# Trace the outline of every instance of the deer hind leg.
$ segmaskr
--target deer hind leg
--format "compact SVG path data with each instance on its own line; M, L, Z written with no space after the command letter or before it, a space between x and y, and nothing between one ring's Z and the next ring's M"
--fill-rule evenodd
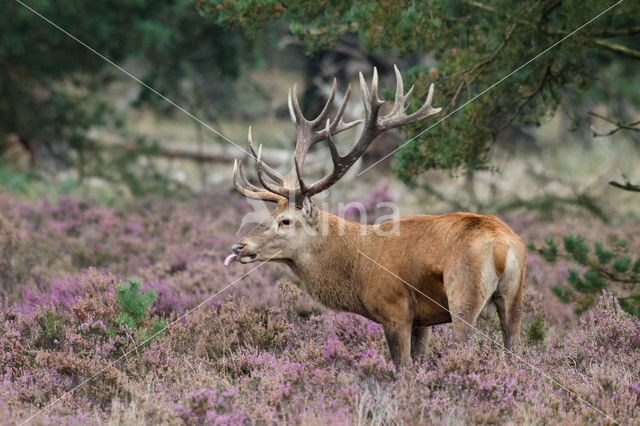
M497 277L491 264L481 268L474 267L469 261L459 261L444 278L454 336L455 340L459 342L466 341L484 307L489 301L497 285Z
M411 335L411 324L402 324L388 324L383 326L384 332L390 351L392 360L396 368L410 365Z
M511 350L514 346L519 344L520 325L521 321L524 278L524 266L518 262L510 249L507 255L507 261L504 273L499 282L497 290L493 296L493 300L496 306L500 322L504 345L506 349Z
M414 326L412 330L411 345L411 358L415 361L426 353L427 344L431 329L431 326Z
M465 303L450 305L450 309L452 318L452 323L454 338L457 342L465 342L469 337L470 333L475 327L477 319L483 307L477 307L483 302L468 302L470 303Z

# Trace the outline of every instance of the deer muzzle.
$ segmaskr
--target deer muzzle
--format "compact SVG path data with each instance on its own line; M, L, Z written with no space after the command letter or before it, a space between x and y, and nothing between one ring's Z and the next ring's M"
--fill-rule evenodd
M250 263L258 256L254 253L245 253L246 251L247 245L243 243L235 243L232 247L232 253L225 258L224 263L225 266L228 266L235 261L238 261L242 263Z

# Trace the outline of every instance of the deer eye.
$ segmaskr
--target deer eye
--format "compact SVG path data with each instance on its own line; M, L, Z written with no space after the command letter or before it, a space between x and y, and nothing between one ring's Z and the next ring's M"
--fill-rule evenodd
M280 221L280 225L286 226L290 225L290 219L283 219Z

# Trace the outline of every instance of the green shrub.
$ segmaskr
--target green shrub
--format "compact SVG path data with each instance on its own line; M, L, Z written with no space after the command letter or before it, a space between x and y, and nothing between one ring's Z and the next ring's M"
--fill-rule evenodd
M165 321L161 319L155 319L151 325L148 329L140 329L140 337L143 342L147 346L157 337L161 334L167 326Z
M124 283L118 284L116 288L117 299L121 312L115 320L117 324L126 324L130 329L135 330L139 327L146 317L148 311L159 295L152 289L140 294L140 281L130 278Z
M536 314L533 318L532 322L524 329L526 337L528 343L533 345L538 344L543 344L545 337L545 325L544 316L540 314Z
M605 247L599 242L593 243L593 252L582 236L567 235L563 237L563 252L552 237L545 238L545 244L537 248L533 243L529 245L529 249L537 253L546 261L553 264L559 259L563 259L580 267L578 268L569 268L565 283L559 283L551 288L552 292L561 302L574 304L576 313L580 314L592 306L599 295L606 289L615 293L618 298L620 305L625 311L640 317L640 256L634 257L629 253L628 242L624 240L615 240L610 247Z
M62 320L50 310L46 310L42 314L36 317L36 322L39 328L36 339L34 343L35 348L47 349L53 349L63 338L63 327Z
M116 294L120 312L115 321L117 325L124 324L133 331L137 333L138 337L147 345L159 334L166 328L166 322L161 319L156 319L151 323L149 327L141 327L146 318L149 311L153 304L159 296L155 290L148 290L142 294L140 291L140 280L129 278L126 282L117 284L116 289Z

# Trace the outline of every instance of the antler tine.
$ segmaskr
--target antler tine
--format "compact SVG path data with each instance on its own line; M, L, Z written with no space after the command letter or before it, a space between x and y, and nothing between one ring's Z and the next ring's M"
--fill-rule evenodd
M341 105L334 119L331 124L329 136L337 134L344 131L352 128L360 124L365 120L359 119L346 123L343 120L344 113L346 109L351 93L351 84L349 84L346 91L345 96Z
M396 92L393 106L391 110L387 115L392 116L396 114L400 111L404 111L404 105L409 96L413 89L413 85L407 93L406 96L404 93L402 76L399 70L394 63L394 70L396 78Z
M255 159L256 157L257 159L257 154L254 147L252 137L252 128L253 127L249 126L248 131L248 141L250 149Z
M331 129L331 124L329 120L327 120L326 124L327 142L329 146L330 151L333 163L334 163L334 169L336 166L338 164L341 158L339 154L335 145L335 141L332 134Z
M395 98L396 100L400 99L404 96L403 85L403 81L402 76L399 70L396 65L395 63L394 65L394 70L396 78L396 91Z
M415 122L442 111L442 108L433 108L431 104L434 91L434 86L433 82L430 86L426 100L422 106L416 111L410 115L406 115L404 108L404 103L406 99L405 95L402 100L402 105L398 110L380 118L380 125L385 129L389 129L404 126Z
M241 163L236 158L234 161L233 178L233 182L236 189L244 196L251 199L259 199L264 201L277 202L281 199L278 195L260 189L250 184L244 176Z
M263 163L263 166L266 174L277 183L281 185L283 184L284 180L283 176L278 172L274 169L267 165ZM250 149L253 155L253 157L257 159L257 155L253 144L252 137L252 129L249 125L248 134L248 141Z
M331 92L327 102L323 109L320 113L311 123L315 126L322 123L328 114L331 108L336 94L337 88L337 82L335 77L333 80Z
M371 92L370 92L363 75L359 73L360 82L362 91L362 96L366 114L366 126L372 125L376 126L376 121L379 114L380 107L385 103L378 98L378 75L377 70L374 66L374 70L371 88Z
M269 191L275 194L279 195L283 197L287 197L287 189L283 187L272 184L268 181L265 177L266 172L264 168L264 164L262 160L262 145L259 145L257 158L256 159L256 167L258 178L261 184Z
M349 84L342 102L333 120L326 119L331 123L329 127L315 133L314 136L314 143L327 139L330 135L334 135L352 128L362 123L365 120L359 119L346 123L342 120L351 94L351 84Z
M332 124L332 134L337 134L343 132L352 128L364 122L364 119L358 119L351 122L345 123L341 121L334 126Z
M234 185L239 192L246 197L254 199L258 198L256 193L243 186L243 182L240 182L239 177L239 171L238 160L234 158L234 165L232 178Z
M409 116L409 119L415 120L416 119L426 118L428 116L440 112L443 108L432 108L431 104L434 92L434 85L435 84L431 83L426 100L422 107L417 111Z
M371 113L371 100L368 87L363 75L360 71L359 78L361 87L363 102L366 114L367 121L370 119Z
M302 175L298 161L294 157L294 165L299 186L299 188L296 192L296 203L298 206L300 202L301 203L303 197L308 194L308 190L303 180Z
M290 112L295 118L294 122L298 125L302 123L309 123L309 120L306 119L301 111L297 97L297 87L295 83L292 89L290 89L289 94L289 104L293 107L290 108Z
M390 112L386 115L378 119L380 128L385 130L406 125L440 112L442 108L434 108L431 106L434 90L434 83L430 85L427 98L424 104L418 110L407 116L405 109L405 104L413 90L414 86L410 88L407 94L403 94L403 89L402 76L395 64L394 69L396 76L397 83L394 104Z
M344 124L343 120L343 116L351 94L351 84L348 84L343 100L335 117L332 124L331 129L332 132L336 130L336 129L341 123ZM355 120L359 123L362 120Z
M287 102L291 120L294 124L298 121L296 121L296 116L293 108L292 97L291 88L289 88L288 93Z
M241 162L238 162L238 173L240 180L241 183L248 189L252 191L257 192L263 191L264 190L252 184L247 178L244 173ZM234 172L235 170L235 163L234 165Z
M374 67L372 82L371 87L371 100L374 104L374 106L380 106L385 103L383 102L385 101L380 100L378 93L378 76L377 67Z

